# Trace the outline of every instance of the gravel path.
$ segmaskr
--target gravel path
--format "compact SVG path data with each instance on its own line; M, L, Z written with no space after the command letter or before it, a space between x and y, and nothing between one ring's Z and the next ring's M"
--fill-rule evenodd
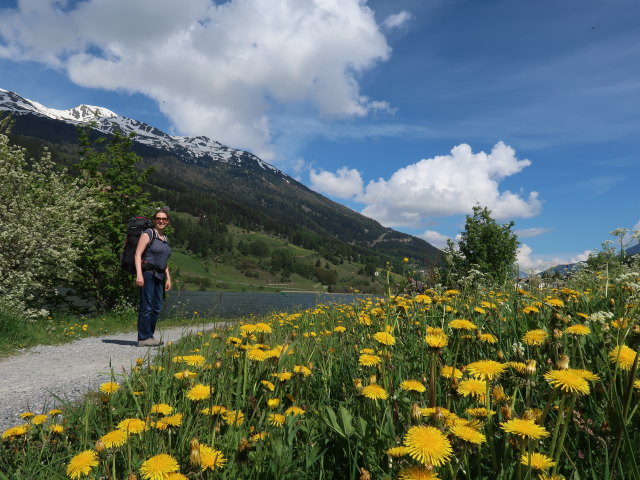
M25 411L30 411L37 414L44 413L57 405L55 396L68 401L79 400L87 391L94 390L102 383L111 380L111 371L117 374L134 366L136 358L143 357L148 353L153 356L159 348L137 347L136 332L109 335L105 337L89 337L80 339L68 344L51 346L39 346L24 350L12 357L0 360L0 432L23 421L16 415ZM196 327L158 328L155 336L165 341L175 341L186 335L193 334L198 331L211 330L224 325L224 323L212 323Z

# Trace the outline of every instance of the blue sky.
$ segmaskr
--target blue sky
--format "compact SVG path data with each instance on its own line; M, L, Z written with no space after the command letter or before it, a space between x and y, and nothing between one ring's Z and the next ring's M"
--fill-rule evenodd
M229 0L224 2L157 0L68 1L28 0L0 2L0 86L52 108L67 109L82 103L98 105L180 135L205 135L234 147L248 149L323 194L392 227L424 238L438 247L464 229L464 218L476 203L489 207L500 222L514 221L522 243L519 260L525 269L578 260L610 238L614 228L640 229L640 201L636 185L640 172L640 3L633 0L478 1L474 0Z

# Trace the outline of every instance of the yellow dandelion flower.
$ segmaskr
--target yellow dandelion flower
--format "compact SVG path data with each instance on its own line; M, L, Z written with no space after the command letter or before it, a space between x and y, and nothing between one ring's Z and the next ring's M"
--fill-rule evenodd
M211 470L220 469L224 467L228 460L224 456L222 452L214 449L206 445L200 443L199 448L201 463L202 472L208 469Z
M414 391L419 392L421 393L426 391L426 387L419 381L410 379L411 380L406 380L402 382L401 381L400 387L402 390L409 391Z
M265 351L259 348L252 348L247 351L247 357L251 360L260 362L264 361L269 358L274 358L276 352Z
M62 425L56 424L52 424L48 426L49 430L52 434L61 434L64 432L64 428Z
M454 377L458 379L462 377L463 374L462 371L452 366L443 366L440 371L440 375L445 378L450 378Z
M189 355L187 356L183 356L182 361L188 365L190 366L197 367L201 366L205 363L206 359L204 356L200 355Z
M83 476L87 476L90 472L91 468L99 465L97 453L93 450L86 450L74 456L66 467L66 473L72 480L78 479Z
M174 427L178 427L182 424L183 414L179 413L176 413L176 414L165 416L162 420L166 425Z
M465 414L466 413L471 416L477 418L482 418L490 416L495 414L495 412L487 409L486 407L478 407L476 408L469 408L465 410Z
M453 329L460 330L469 330L467 331L479 329L478 328L473 322L465 319L456 319L449 322L448 326Z
M334 332L339 333L344 333L346 330L347 329L343 326L337 326L334 328Z
M273 413L275 414L268 414L267 419L272 426L278 427L282 427L286 421L286 417L281 414L277 414Z
M47 413L52 416L59 415L63 413L62 410L58 409L52 409L47 412Z
M420 466L411 466L413 467L408 467L401 470L398 475L398 480L438 480L439 478L435 472L428 468Z
M551 306L558 307L563 307L565 306L564 302L560 299L556 298L551 298L546 301L547 304Z
M405 446L397 446L389 448L386 452L386 454L392 457L400 457L408 454L408 448Z
M556 463L549 457L545 455L540 453L535 452L531 454L530 460L528 454L523 454L520 459L520 463L523 465L529 466L534 469L544 471L556 465Z
M518 373L524 375L527 373L527 364L526 364L522 362L517 362L513 361L511 362L507 362L507 365L512 368Z
M118 423L117 428L126 432L129 434L138 434L142 432L147 430L148 427L145 421L139 419L133 418L127 418Z
M201 409L201 413L208 415L221 415L227 412L227 407L217 405L215 406L208 407L202 410Z
M178 472L170 472L165 478L164 476L164 480L190 480L186 476Z
M128 437L128 432L118 429L105 433L100 439L108 449L115 448L122 446L127 443Z
M487 385L486 381L477 379L468 379L460 382L457 389L458 393L464 396L480 397L485 395L487 391Z
M588 335L592 332L588 326L580 324L575 324L577 325L572 325L566 328L564 331L565 334L569 334L579 336L583 336Z
M110 382L107 382L100 385L99 390L103 393L110 395L118 391L120 387L116 382Z
M539 313L539 309L536 307L532 305L529 305L523 308L523 313L528 314L535 313Z
M621 345L616 347L610 351L609 356L611 362L615 363L623 370L630 370L634 362L637 352L625 345Z
M444 348L448 343L448 337L443 334L427 334L425 337L425 341L429 347L436 349Z
M23 419L28 419L35 416L35 414L29 411L21 413L18 416Z
M407 448L410 456L424 465L437 467L448 462L452 454L452 448L450 443L446 436L437 428L429 426L415 426L410 428L404 437L404 444Z
M201 384L197 384L188 391L186 395L190 400L195 401L201 401L207 399L212 395L213 387L206 385Z
M224 420L228 425L233 426L241 426L244 422L245 418L244 413L238 410L227 410L222 416Z
M30 427L27 423L22 425L14 426L4 431L1 436L2 439L17 437L27 434Z
M366 386L362 388L361 394L367 398L375 400L381 399L383 400L388 397L386 390L382 387L376 384Z
M311 375L312 373L311 369L309 367L302 365L295 365L293 368L293 372L299 374L304 375L302 376L307 377Z
M566 370L552 370L544 374L544 378L548 381L550 385L561 390L566 393L585 395L589 394L589 386L586 380L581 376L575 373L574 371L568 369Z
M480 307L474 307L474 312L482 314L485 314L486 312L486 310Z
M479 444L486 442L486 436L480 432L466 425L455 425L449 429L452 434L464 441L478 445Z
M271 382L266 380L262 380L261 383L266 389L270 391L274 391L275 389L275 385Z
M152 405L151 409L151 413L166 415L170 415L173 410L173 407L167 404L162 403L160 404L156 404Z
M541 329L534 329L526 332L522 338L522 342L527 345L531 346L535 346L540 345L546 340L549 334L545 331Z
M460 294L460 290L450 289L444 292L445 295L450 296L455 296Z
M267 400L267 404L269 408L276 408L280 405L281 401L279 398L271 398Z
M395 344L396 340L394 336L389 333L385 332L378 332L373 335L375 340L382 344L386 346L391 346Z
M421 294L414 296L414 301L418 303L422 303L426 305L432 303L432 298L427 295Z
M295 416L302 415L306 413L305 410L297 406L291 406L284 411L285 416Z
M358 361L359 365L364 366L373 366L377 365L381 363L381 357L375 355L369 354L361 354Z
M167 454L160 454L152 457L142 463L140 470L143 479L148 480L165 480L168 474L179 470L179 465L176 459Z
M284 372L277 373L273 373L272 376L276 378L281 382L285 382L289 380L293 377L293 373L291 372L284 371Z
M40 414L42 415L36 415L31 418L31 423L34 425L40 425L47 421L48 416L44 414Z
M565 480L565 477L559 474L553 474L549 475L545 473L540 473L538 476L538 480Z
M520 419L514 419L499 423L501 428L506 432L525 438L536 440L549 435L549 432L544 427L537 424L532 420Z
M256 442L263 440L268 436L268 433L266 432L260 432L255 434L250 437L251 441L255 443Z
M481 360L468 364L466 367L474 377L484 380L492 380L499 377L507 367L508 365L491 360Z
M498 338L495 336L489 333L483 333L478 336L479 340L485 343L492 344L494 344L498 342Z
M189 371L190 370L183 370L185 371L178 372L174 374L174 378L178 379L179 380L183 379L186 380L194 378L197 376L197 373Z

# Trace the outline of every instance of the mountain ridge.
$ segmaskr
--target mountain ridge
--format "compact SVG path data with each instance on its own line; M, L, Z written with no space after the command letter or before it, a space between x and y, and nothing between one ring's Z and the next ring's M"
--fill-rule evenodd
M441 256L440 250L421 239L383 226L376 221L315 192L275 167L249 152L232 148L204 136L188 137L173 136L143 122L120 116L108 109L89 105L82 105L66 110L55 110L6 90L0 88L0 110L10 114L14 122L13 133L28 138L52 143L55 148L75 143L77 126L90 122L93 129L99 134L110 136L117 131L126 135L133 134L134 150L143 158L143 165L155 168L150 181L164 190L176 189L184 194L212 200L210 210L228 202L227 209L232 209L232 202L246 209L245 216L256 217L256 225L268 223L273 229L294 230L307 229L351 245L359 245L394 257L407 256L432 264L438 263ZM275 225L272 219L283 226Z

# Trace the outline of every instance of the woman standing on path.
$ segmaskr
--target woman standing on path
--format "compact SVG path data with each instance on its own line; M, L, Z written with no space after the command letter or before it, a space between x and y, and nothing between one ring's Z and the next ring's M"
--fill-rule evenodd
M136 284L140 289L140 301L137 326L138 330L138 346L160 346L162 342L154 338L155 327L163 304L163 293L171 288L171 279L167 263L171 254L171 250L164 232L169 222L169 215L166 209L158 209L154 216L154 228L149 228L142 233L135 252Z

